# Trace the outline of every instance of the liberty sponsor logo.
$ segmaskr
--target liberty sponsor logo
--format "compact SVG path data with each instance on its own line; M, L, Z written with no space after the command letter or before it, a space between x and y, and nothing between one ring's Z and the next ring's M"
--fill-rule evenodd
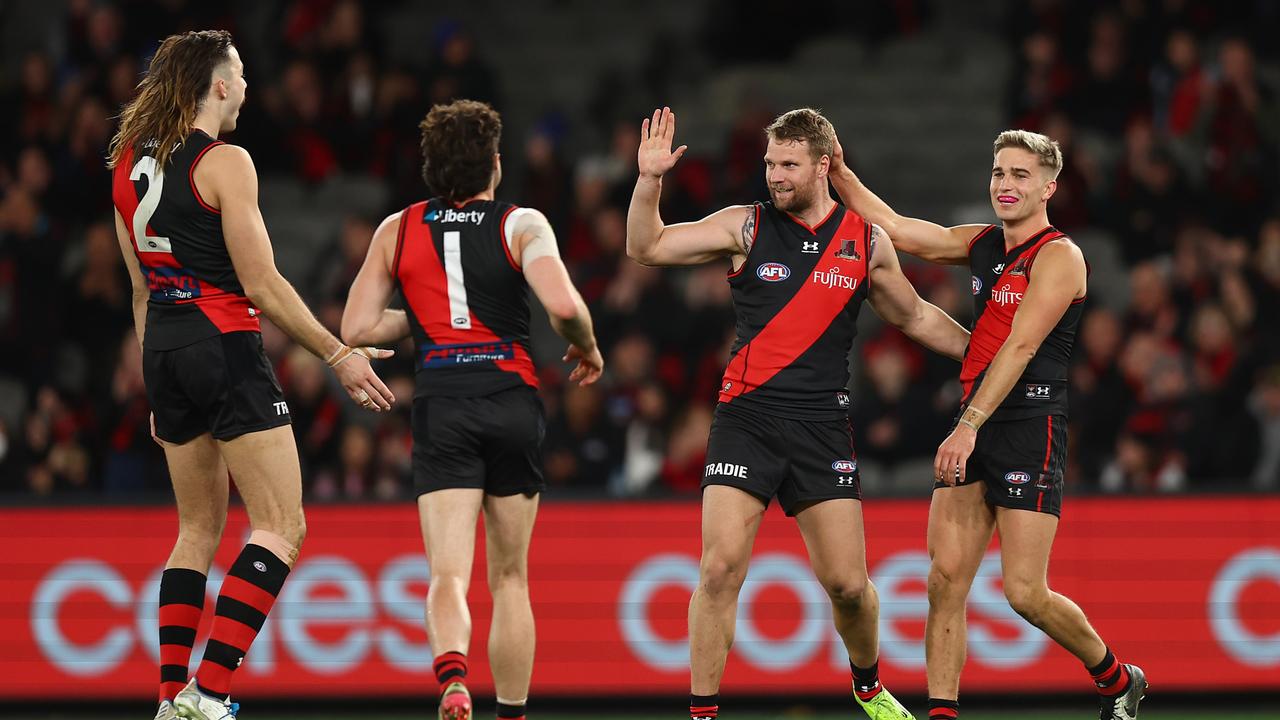
M831 469L839 473L851 474L857 470L857 466L856 461L850 460L838 460L832 463Z
M730 463L710 463L705 466L704 477L733 477L741 479L747 479L747 466Z
M841 270L839 266L833 266L827 271L815 270L811 279L814 283L827 288L837 288L852 291L857 290L860 278L840 274Z
M820 253L820 243L816 241L802 241L802 253L815 254Z
M1051 389L1049 385L1045 384L1026 384L1026 393L1025 397L1028 399L1041 400L1048 400L1051 396Z
M971 276L972 294L976 296L979 295L982 289L983 285L981 278L976 276Z
M780 282L789 278L791 272L789 267L780 263L772 262L760 264L756 272L757 276L762 280L768 282Z
M833 256L837 258L856 261L862 258L857 251L855 239L841 239L840 249Z
M1004 477L1005 481L1013 485L1022 485L1031 481L1031 477L1029 473L1021 471L1008 472Z
M1015 305L1020 305L1024 295L1024 292L1018 292L1013 290L1011 284L1005 283L1002 287L993 291L991 295L990 301L1002 306Z
M464 222L467 223L479 224L483 219L486 213L481 211L466 211L460 212L449 208L442 210L430 210L424 217L426 221L431 222L460 223Z
M278 416L288 415L289 411L287 405L287 403L283 401L275 402L274 401L273 405L277 415Z

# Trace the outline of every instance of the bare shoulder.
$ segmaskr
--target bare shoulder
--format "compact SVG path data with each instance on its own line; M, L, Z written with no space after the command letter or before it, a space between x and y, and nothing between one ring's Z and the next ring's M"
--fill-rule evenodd
M1083 268L1085 264L1082 250L1066 235L1048 242L1040 248L1036 256L1036 263L1042 263L1047 260L1055 264L1061 264L1069 266L1076 265Z
M221 176L242 176L246 174L256 177L256 173L252 159L248 151L237 145L223 143L210 148L205 154L197 168L197 172L210 171Z

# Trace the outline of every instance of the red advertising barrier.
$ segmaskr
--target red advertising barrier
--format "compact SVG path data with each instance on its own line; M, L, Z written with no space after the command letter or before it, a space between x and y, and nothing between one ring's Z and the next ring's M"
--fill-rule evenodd
M1051 570L1051 585L1079 602L1117 653L1144 666L1153 683L1164 689L1218 687L1269 689L1280 687L1280 498L1069 499ZM0 699L64 698L68 687L87 697L150 697L158 677L155 602L159 578L177 523L171 509L0 509L0 538L6 551L0 579ZM529 561L538 640L533 693L541 695L684 693L688 688L685 620L688 598L697 578L699 508L691 503L551 503L542 507ZM309 538L268 624L237 675L236 694L262 696L356 696L430 694L432 652L421 623L428 576L413 505L389 506L314 507L308 511ZM843 693L848 685L847 660L832 628L826 597L814 580L795 524L773 508L764 522L740 605L737 638L722 686L726 693ZM872 501L866 507L869 566L882 598L881 673L888 686L906 693L924 692L923 647L926 501ZM1088 687L1081 665L1010 611L1000 590L998 549L991 549L970 599L969 660L963 680L968 691L1069 691ZM491 608L480 562L470 592L474 622L471 679L478 692L492 692L484 650ZM210 579L210 599L247 532L244 513L234 513Z

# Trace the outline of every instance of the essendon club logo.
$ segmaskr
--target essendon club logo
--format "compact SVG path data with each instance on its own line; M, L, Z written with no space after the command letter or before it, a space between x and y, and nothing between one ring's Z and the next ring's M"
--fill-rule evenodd
M857 261L861 259L860 255L857 251L857 243L855 239L841 239L840 249L835 253L835 257L841 259Z

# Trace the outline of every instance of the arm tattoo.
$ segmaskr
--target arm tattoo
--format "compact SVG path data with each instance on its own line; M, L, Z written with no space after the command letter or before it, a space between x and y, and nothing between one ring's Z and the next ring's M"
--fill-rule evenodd
M742 238L742 247L745 254L749 254L755 238L756 217L755 206L748 208L747 216L742 226L741 232Z
M871 226L871 232L868 241L868 262L874 254L877 242L887 237L885 231L878 225L873 223Z

